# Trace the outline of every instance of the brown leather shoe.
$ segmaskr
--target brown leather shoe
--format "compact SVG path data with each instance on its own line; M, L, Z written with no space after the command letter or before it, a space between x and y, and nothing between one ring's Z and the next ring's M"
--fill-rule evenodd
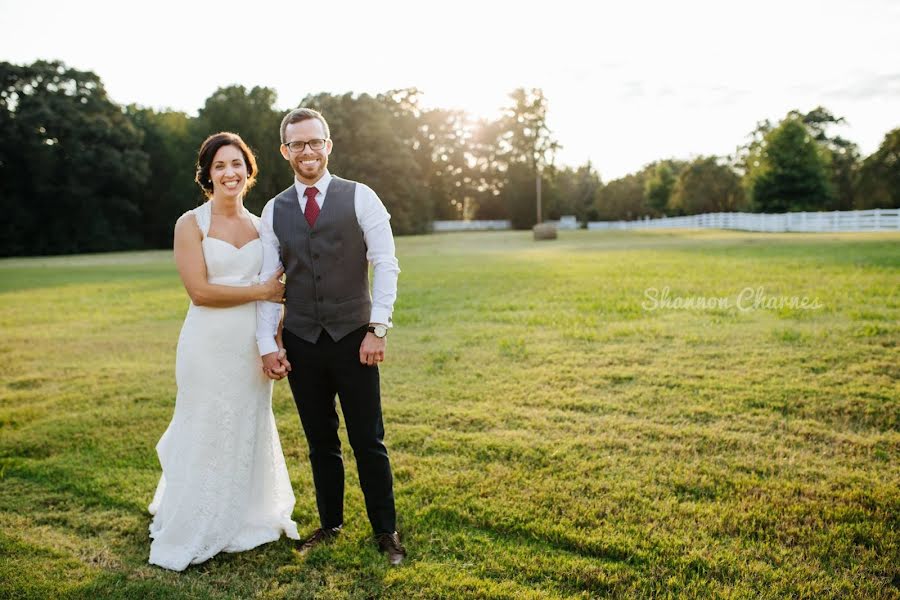
M386 552L391 565L399 565L403 560L407 553L400 541L398 532L379 534L376 538L380 552Z
M341 526L330 528L318 528L300 545L299 552L304 555L316 546L322 543L329 542L338 536L341 530Z

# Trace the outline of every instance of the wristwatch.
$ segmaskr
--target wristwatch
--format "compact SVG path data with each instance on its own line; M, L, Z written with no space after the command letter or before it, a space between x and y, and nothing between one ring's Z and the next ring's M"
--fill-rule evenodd
M386 325L380 324L370 325L367 330L372 333L378 338L385 338L387 334L388 329Z

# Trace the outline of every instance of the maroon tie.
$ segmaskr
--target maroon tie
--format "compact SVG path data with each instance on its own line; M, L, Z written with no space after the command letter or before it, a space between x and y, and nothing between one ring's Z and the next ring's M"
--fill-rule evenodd
M320 209L315 199L318 192L317 187L307 187L304 193L307 199L306 206L304 214L310 227L313 227L320 211Z

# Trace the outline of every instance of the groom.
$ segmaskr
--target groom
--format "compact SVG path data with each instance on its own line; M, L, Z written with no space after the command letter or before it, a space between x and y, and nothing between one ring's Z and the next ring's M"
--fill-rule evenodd
M392 565L401 563L406 553L397 533L391 469L383 437L378 364L384 360L399 271L387 209L368 186L331 175L326 167L333 145L326 119L315 110L300 107L288 113L281 122L281 155L290 163L296 176L293 185L268 202L262 213L260 235L264 250L262 274L270 274L283 264L286 276L283 352L276 341L281 312L279 303L259 303L257 339L266 374L276 380L287 374L308 444L321 526L301 546L302 553L340 534L343 523L344 472L335 399L337 394L356 461L368 516L381 552L386 552ZM370 297L368 275L369 262L373 265L373 292Z

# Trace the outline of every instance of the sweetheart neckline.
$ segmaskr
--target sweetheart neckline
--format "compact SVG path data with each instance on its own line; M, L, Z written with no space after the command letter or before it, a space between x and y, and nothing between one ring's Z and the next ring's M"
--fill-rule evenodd
M259 241L261 238L255 238L238 247L233 244L222 239L210 236L205 236L204 241L209 239L218 241L229 246L234 249L238 251L242 250L255 241Z

